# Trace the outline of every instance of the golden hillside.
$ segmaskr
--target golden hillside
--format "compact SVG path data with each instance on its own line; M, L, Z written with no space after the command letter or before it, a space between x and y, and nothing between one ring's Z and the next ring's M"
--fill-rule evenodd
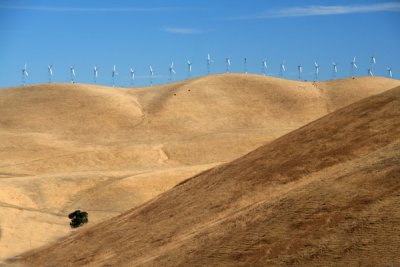
M108 266L208 266L217 264L223 266L279 266L283 265L320 266L369 266L386 265L393 266L399 264L400 230L400 196L400 86L392 90L360 101L326 116L277 139L236 160L196 175L150 201L121 215L76 233L58 243L26 254L17 262L32 266L73 266L77 265Z
M88 210L90 217L89 225L109 218L151 199L185 179L212 167L235 159L254 149L337 109L371 95L377 94L400 85L400 81L378 77L368 77L313 83L292 81L255 75L226 74L201 77L187 81L149 88L116 88L79 84L50 84L0 89L0 214L0 259L46 244L71 232L66 215L74 209Z

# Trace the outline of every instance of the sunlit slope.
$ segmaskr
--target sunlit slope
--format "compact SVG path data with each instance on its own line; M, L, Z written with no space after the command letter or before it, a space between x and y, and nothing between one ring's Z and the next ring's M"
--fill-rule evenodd
M90 224L101 221L145 202L190 176L224 162L232 160L284 134L349 103L373 94L379 93L400 84L399 81L377 77L349 79L317 83L307 83L254 75L226 74L203 77L157 87L128 89L79 84L50 84L0 89L0 214L4 215L0 220L0 259L43 245L70 232L66 215L77 208L90 212Z
M399 264L400 230L400 179L400 86L384 93L365 99L339 110L271 142L236 160L197 175L144 205L71 236L55 244L27 254L19 261L29 266L87 264L93 266L109 265L114 266L247 266L312 265L323 266L394 265Z
M379 93L400 84L400 81L376 77L351 79L313 84L254 75L231 74L209 76L153 88L133 89L110 88L91 85L67 84L55 84L20 87L0 90L0 136L2 140L0 158L0 172L10 172L30 174L72 171L138 169L169 164L206 164L230 160L284 134L345 105L370 95Z

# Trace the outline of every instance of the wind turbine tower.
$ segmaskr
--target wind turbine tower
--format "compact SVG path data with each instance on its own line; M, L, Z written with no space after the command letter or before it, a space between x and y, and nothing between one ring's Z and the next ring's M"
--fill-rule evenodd
M262 67L263 75L265 76L267 72L267 67L268 67L267 63L267 59L265 58L266 59L262 60Z
M50 84L52 82L53 70L52 69L53 65L51 64L52 65L48 65L48 78Z
M299 66L298 64L298 79L301 80L302 67L301 63Z
M135 75L135 71L131 66L130 71L130 75L131 85L134 85Z
M284 77L284 73L286 70L285 65L285 61L283 61L280 65L280 77Z
M244 61L244 69L246 75L248 73L247 68L247 59L245 56Z
M376 63L376 59L374 55L372 55L371 58L371 73L375 72L374 71L374 66Z
M230 57L227 57L226 60L226 73L229 73L230 65L231 67L231 62Z
M98 69L97 66L94 66L93 70L94 78L94 83L97 84L98 73Z
M29 76L27 69L27 65L25 62L24 67L22 70L22 85L25 86L26 82L26 80Z
M371 68L368 68L368 75L372 77L374 76L374 75Z
M188 78L192 77L191 76L192 70L192 62L189 60L187 60L188 72Z
M70 71L71 83L75 83L75 78L76 74L75 73L75 69L73 65L70 66Z
M335 79L336 78L337 70L337 64L334 62L332 63L333 67L333 78Z
M154 71L151 65L150 64L149 70L150 68L150 86L152 86L153 85L153 81Z
M391 79L392 77L392 71L391 67L387 67L388 75Z
M319 66L317 62L314 62L315 68L315 79L318 80L319 76Z
M172 77L172 75L177 73L175 72L174 67L174 62L172 62L169 68L169 80L171 83Z
M210 54L208 54L207 57L207 70L208 74L210 74L210 70L211 64L213 61L211 58Z
M116 65L113 65L112 78L113 88L115 85L115 79L118 74L117 70L116 69Z
M353 60L351 62L351 76L354 77L355 70L358 68L356 64L356 56L354 56Z

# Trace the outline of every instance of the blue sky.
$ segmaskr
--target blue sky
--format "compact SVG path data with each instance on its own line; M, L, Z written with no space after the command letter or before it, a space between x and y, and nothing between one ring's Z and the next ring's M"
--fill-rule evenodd
M350 63L354 55L358 57L356 75L367 75L372 55L376 56L375 75L387 76L386 66L392 67L394 78L400 78L400 1L320 1L210 0L206 1L150 0L146 1L96 0L23 1L13 0L0 0L0 87L21 85L21 75L24 64L28 64L28 84L47 83L48 79L47 65L53 64L53 82L70 82L70 65L75 65L76 81L82 83L93 83L93 65L99 68L98 84L111 85L113 64L117 69L116 85L130 86L130 66L136 70L135 86L145 86L149 85L149 64L155 71L154 84L168 83L168 66L174 60L176 73L174 80L187 79L187 58L193 62L192 78L207 74L206 62L208 52L214 61L211 65L211 73L225 72L225 59L228 55L231 59L230 72L244 72L244 60L246 56L248 72L262 74L262 60L266 57L268 66L267 74L278 77L280 65L284 59L286 68L285 77L289 79L298 79L297 67L300 63L303 68L302 79L314 80L314 60L320 65L320 80L332 79L332 61L338 62L338 78L350 76Z

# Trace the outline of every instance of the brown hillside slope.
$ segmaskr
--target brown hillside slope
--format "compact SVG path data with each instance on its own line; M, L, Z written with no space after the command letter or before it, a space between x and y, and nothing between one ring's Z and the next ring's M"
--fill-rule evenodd
M32 266L73 266L85 264L91 266L275 266L283 265L354 266L399 265L400 246L400 212L398 208L400 201L400 86L387 92L365 99L324 117L284 136L232 162L202 173L186 181L142 206L75 234L56 244L26 254L17 262Z
M191 176L221 163L230 161L282 135L345 105L400 85L400 81L381 77L365 77L314 83L300 82L256 75L225 74L207 76L181 82L149 88L137 88L131 89L79 84L50 84L0 89L0 241L0 259L47 244L71 232L66 215L73 210L80 209L88 211L90 215L90 225L111 217L147 201Z
M317 83L307 83L254 75L229 74L208 76L158 87L128 89L78 84L47 84L4 89L0 90L0 186L0 229L0 259L37 247L70 233L66 216L72 210L80 208L90 213L90 224L98 222L136 206L169 189L184 179L211 167L238 157L253 149L336 109L370 95L379 93L400 84L400 81L377 77L365 77Z

